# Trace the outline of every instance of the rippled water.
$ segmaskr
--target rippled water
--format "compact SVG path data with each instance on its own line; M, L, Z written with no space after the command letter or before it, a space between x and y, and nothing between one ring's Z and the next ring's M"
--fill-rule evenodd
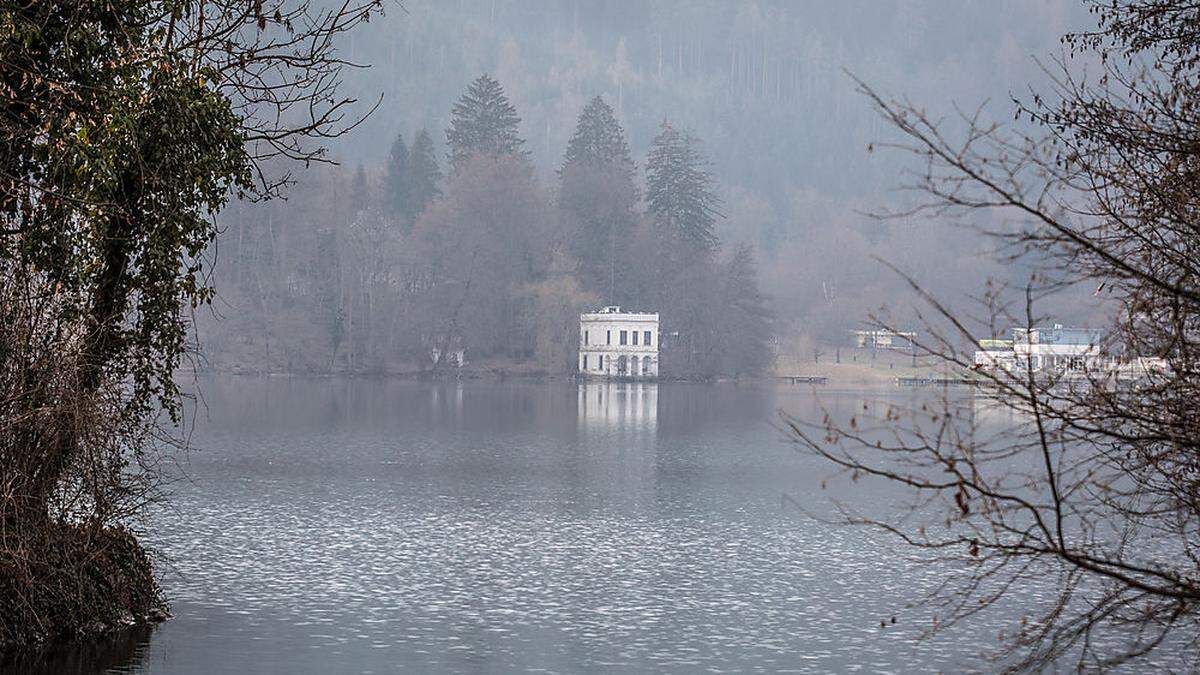
M104 654L73 655L55 667L81 672L100 666L136 673L534 672L861 671L957 670L982 667L977 654L995 635L956 631L918 642L929 614L905 607L933 583L928 568L912 565L894 544L861 531L824 525L801 512L828 509L820 481L829 469L790 448L774 425L776 410L816 416L818 396L834 410L900 392L846 392L823 388L608 384L440 383L221 378L201 383L207 408L199 412L185 481L174 485L173 508L154 515L144 540L167 559L162 578L176 618L156 629L123 636ZM872 488L854 498L885 509L895 496Z

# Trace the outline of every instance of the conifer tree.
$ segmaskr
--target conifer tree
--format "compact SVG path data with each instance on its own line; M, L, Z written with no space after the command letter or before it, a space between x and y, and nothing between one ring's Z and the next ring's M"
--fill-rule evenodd
M409 167L409 151L403 138L403 134L399 132L392 146L387 167L384 201L393 214L407 214L407 187Z
M441 195L439 184L442 176L438 163L432 139L426 129L421 129L414 138L408 158L403 186L404 204L402 212L411 224L424 211L428 204Z
M370 192L367 177L363 165L359 163L352 182L351 189L351 205L357 211L361 211L367 209L370 205Z
M711 254L717 247L717 238L713 230L717 217L723 217L718 208L721 202L714 191L715 182L708 170L708 163L699 152L697 139L689 133L679 131L664 120L660 134L654 139L647 161L647 190L648 212L663 231L683 245L684 254Z
M575 131L568 144L564 160L564 168L577 163L615 166L632 174L634 167L623 130L614 115L613 110L600 96L596 96L585 107L579 117Z
M743 244L737 248L725 264L722 276L720 324L717 328L720 372L736 375L755 375L761 373L771 364L773 357L770 344L772 333L772 315L766 298L759 288L757 268L752 249Z
M579 118L575 132L569 142L560 175L560 205L575 218L575 226L571 242L572 253L580 263L581 275L586 286L597 291L610 303L628 302L631 289L627 275L617 275L618 261L626 259L636 219L635 208L638 193L634 183L635 169L624 134L611 109L600 97L595 97L584 109Z
M520 120L515 108L508 100L500 84L487 74L483 74L470 85L467 91L453 107L451 124L446 133L450 148L450 161L453 172L460 170L465 161L475 155L502 156L512 154L525 154L523 148L524 140L520 137L518 127Z

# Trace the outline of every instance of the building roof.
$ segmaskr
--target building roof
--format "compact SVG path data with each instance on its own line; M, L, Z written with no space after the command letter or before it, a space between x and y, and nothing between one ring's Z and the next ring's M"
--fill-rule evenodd
M607 306L595 312L584 313L580 315L581 321L658 321L658 313L636 312L622 312L620 306Z
M1094 329L1065 327L1057 324L1051 327L1035 327L1028 329L1014 328L1014 337L1017 342L1025 342L1022 332L1026 330L1036 334L1030 336L1030 341L1039 344L1073 346L1092 346L1099 345L1102 337L1102 331Z

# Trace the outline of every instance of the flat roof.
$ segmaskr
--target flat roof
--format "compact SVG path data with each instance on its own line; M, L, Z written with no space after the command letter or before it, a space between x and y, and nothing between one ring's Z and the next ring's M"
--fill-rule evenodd
M594 312L590 313L584 313L580 315L581 320L614 320L631 319L646 320L653 319L657 320L659 313L623 312L619 313Z
M1090 346L1099 345L1103 331L1096 329L1065 327L1056 325L1052 327L1018 328L1014 331L1024 331L1037 332L1037 340L1038 344L1057 345ZM1025 342L1018 338L1017 342Z

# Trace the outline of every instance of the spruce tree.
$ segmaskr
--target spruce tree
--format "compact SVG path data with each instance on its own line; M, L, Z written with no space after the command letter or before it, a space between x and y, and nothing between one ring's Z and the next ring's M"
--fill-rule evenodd
M446 133L450 148L450 161L453 172L460 170L465 161L475 155L501 156L512 154L524 154L524 141L519 135L518 127L520 120L515 108L508 100L500 84L484 73L470 85L467 91L453 107L451 124Z
M720 325L716 327L720 370L723 374L742 375L756 375L766 370L772 362L771 339L773 331L772 316L767 299L759 288L757 268L752 249L743 244L737 248L724 265L720 305L724 310L719 316Z
M586 105L579 117L575 131L568 144L564 160L564 167L575 164L592 164L618 167L632 174L634 167L624 133L611 108L601 97L597 96Z
M631 296L631 284L627 274L617 275L618 261L626 259L634 228L637 191L634 182L635 169L624 134L611 109L601 98L596 97L585 108L579 118L575 132L569 142L560 175L560 206L574 216L575 230L571 239L571 249L580 266L581 275L586 286L599 292L609 304L626 302Z
M387 206L393 214L407 214L407 187L409 168L409 151L405 143L402 132L396 138L392 146L387 167L386 181L385 185L386 193L384 197Z
M711 254L717 246L717 238L714 232L716 218L724 216L717 210L721 202L714 192L715 182L708 170L708 163L699 152L697 139L689 133L679 131L664 120L660 134L654 139L647 161L647 193L648 211L662 231L683 244L685 254Z
M365 210L370 206L370 191L365 171L363 165L359 163L351 185L351 206L358 212Z
M403 187L404 203L403 212L409 223L414 222L431 202L442 194L439 187L442 176L438 163L432 139L426 129L421 129L415 136L409 153Z

